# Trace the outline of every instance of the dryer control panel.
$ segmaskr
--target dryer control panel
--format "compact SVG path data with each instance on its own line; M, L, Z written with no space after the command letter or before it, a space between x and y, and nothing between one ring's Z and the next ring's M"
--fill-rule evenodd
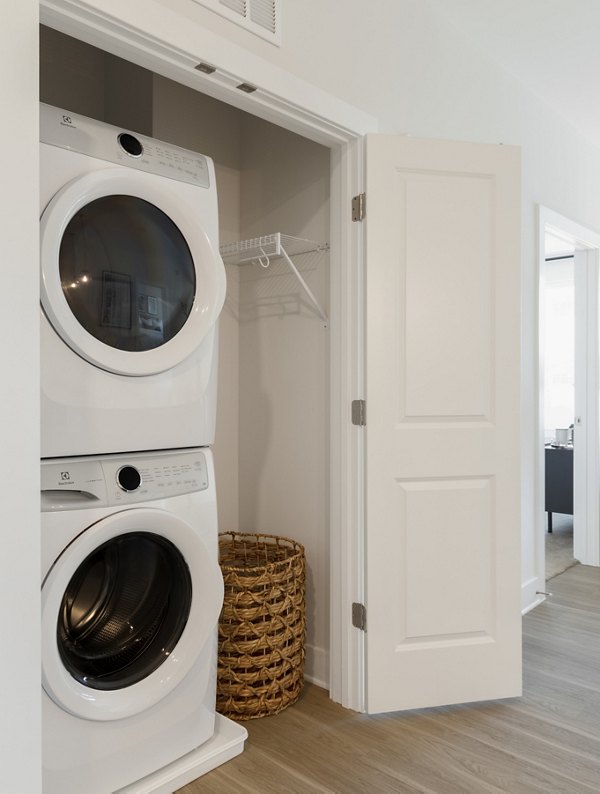
M165 454L147 453L134 453L128 456L116 455L106 455L91 459L81 458L42 461L41 476L42 511L56 511L132 504L187 494L207 489L209 485L207 460L202 449Z
M124 130L102 122L42 103L40 103L40 142L77 152L106 161L208 188L210 184L208 158L201 154L139 134Z

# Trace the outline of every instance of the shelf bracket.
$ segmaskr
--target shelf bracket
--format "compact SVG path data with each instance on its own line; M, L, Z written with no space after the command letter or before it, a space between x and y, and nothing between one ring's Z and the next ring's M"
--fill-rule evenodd
M280 242L280 252L283 257L296 276L307 295L313 306L325 324L328 325L328 318L315 296L287 253L283 245Z

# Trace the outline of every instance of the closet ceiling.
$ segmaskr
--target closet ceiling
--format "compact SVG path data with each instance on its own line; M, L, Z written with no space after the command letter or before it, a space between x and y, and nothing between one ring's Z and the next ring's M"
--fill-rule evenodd
M600 88L600 0L429 0L431 7L467 37L487 52L489 56L526 85L596 145L600 147L600 103L598 99Z

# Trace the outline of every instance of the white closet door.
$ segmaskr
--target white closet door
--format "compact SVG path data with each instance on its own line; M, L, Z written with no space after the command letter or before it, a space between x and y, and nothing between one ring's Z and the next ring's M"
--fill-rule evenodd
M521 693L519 397L520 297L520 151L514 147L420 140L396 136L367 136L366 206L367 374L366 684L367 708L370 713L514 696Z

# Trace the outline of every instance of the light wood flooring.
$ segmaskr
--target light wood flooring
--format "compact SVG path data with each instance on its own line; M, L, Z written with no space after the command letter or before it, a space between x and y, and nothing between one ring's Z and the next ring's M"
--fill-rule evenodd
M434 792L438 794L500 792L561 792L571 794L600 791L600 569L577 565L549 582L553 597L524 617L524 694L522 698L455 707L372 716L353 713L331 702L324 690L307 685L300 701L279 715L245 723L250 733L243 754L181 789L181 794L278 794L314 792L366 793L385 792Z
M545 533L545 546L546 580L551 579L577 563L573 555L573 515L553 514L553 533Z

